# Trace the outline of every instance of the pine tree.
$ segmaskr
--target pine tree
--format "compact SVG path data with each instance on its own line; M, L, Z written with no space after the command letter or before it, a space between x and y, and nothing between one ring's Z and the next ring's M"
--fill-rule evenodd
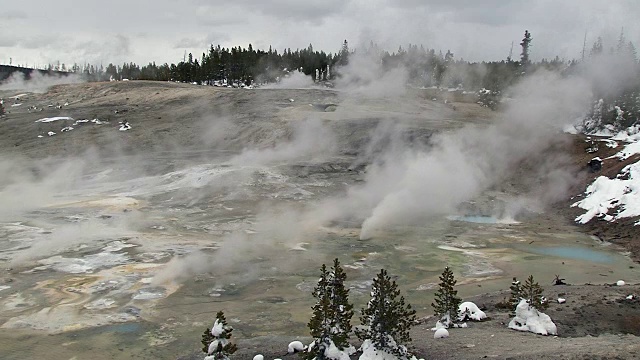
M445 269L440 277L440 281L439 288L435 295L435 303L431 303L438 317L439 315L441 324L448 328L450 327L457 318L459 307L461 303L461 299L457 296L457 292L454 288L456 281L452 272L449 267L445 267Z
M313 307L313 314L308 326L314 341L307 352L300 353L303 358L310 360L315 359L320 360L327 359L325 352L332 343L341 351L350 347L348 341L351 330L351 326L350 322L353 315L353 305L348 302L348 290L345 286L346 274L340 265L337 257L330 272L324 263L321 268L321 276L316 286L313 291L313 296L318 300Z
M342 47L338 55L338 65L343 66L347 65L348 64L348 60L350 53L348 43L346 39L345 39L342 45Z
M522 48L521 59L521 65L523 68L523 70L527 68L530 62L529 58L530 52L530 48L532 40L531 34L526 29L525 31L524 38L520 44Z
M332 335L332 340L337 347L342 350L349 347L348 339L352 328L350 322L353 315L353 305L348 302L348 294L349 290L345 287L346 274L336 258L331 273L331 290L332 294L331 301L331 307L334 314L334 323Z
M381 350L400 357L407 358L411 356L403 344L411 341L409 333L410 329L417 320L416 313L412 308L410 304L406 304L404 297L400 296L400 292L395 281L392 281L385 270L381 269L380 273L374 279L369 303L362 311L361 320L363 327L356 329L356 335L362 340L370 340L377 350Z
M513 277L512 283L510 287L511 295L510 293L509 303L510 305L514 312L515 308L523 297L522 292L522 286L520 282L515 278L517 277Z
M525 282L521 289L522 299L526 299L529 305L540 311L548 309L548 301L544 298L543 294L543 290L541 286L535 281L532 275L530 275Z
M237 346L229 341L232 335L233 328L227 324L223 311L219 311L216 315L216 319L212 328L210 330L208 327L202 336L201 342L203 345L203 350L208 356L204 359L209 360L228 360L230 355L234 353L237 349Z

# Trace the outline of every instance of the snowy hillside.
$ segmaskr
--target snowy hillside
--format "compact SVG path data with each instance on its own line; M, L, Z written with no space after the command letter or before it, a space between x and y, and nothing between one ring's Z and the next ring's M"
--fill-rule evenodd
M571 207L578 207L586 211L574 220L579 223L585 224L595 218L611 222L624 218L631 218L640 216L640 155L640 135L637 125L615 134L607 131L600 131L594 134L598 138L586 138L592 145L586 150L596 152L600 143L611 148L618 148L619 142L623 143L623 149L613 155L602 159L596 157L591 160L590 165L595 163L598 169L609 162L628 162L614 178L601 175L596 178L587 188L583 195L579 195L582 199L573 203ZM639 220L635 225L640 224Z

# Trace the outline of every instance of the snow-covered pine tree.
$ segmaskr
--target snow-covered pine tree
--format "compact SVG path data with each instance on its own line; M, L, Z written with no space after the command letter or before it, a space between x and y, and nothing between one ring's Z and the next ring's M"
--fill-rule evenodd
M351 329L350 321L353 315L353 305L348 302L348 291L345 287L346 274L336 258L332 270L328 271L324 263L321 268L321 276L312 294L318 300L312 308L313 314L308 326L314 339L308 350L300 353L304 359L313 360L331 359L325 353L333 344L341 352L351 347L348 340Z
M431 303L434 309L436 314L440 319L439 321L445 328L449 328L457 320L459 307L462 300L457 295L457 290L453 289L456 283L453 273L449 267L445 267L444 271L440 277L440 282L439 287L435 295L435 303Z
M230 355L234 353L237 349L236 345L231 343L229 339L231 339L233 328L227 324L223 311L219 311L216 315L216 319L211 329L207 328L202 337L203 350L207 355L204 360L228 360Z
M543 295L543 290L541 286L535 281L532 275L530 275L525 282L522 287L522 298L526 300L530 306L534 307L537 311L542 311L547 309L549 305L547 299Z
M363 308L361 317L362 327L356 329L356 335L365 342L369 340L378 351L384 351L403 359L412 357L403 344L411 341L409 333L410 329L417 320L416 313L412 308L410 304L406 304L404 297L400 296L400 292L395 281L392 281L385 270L383 268L373 281L370 301L367 306Z
M511 294L510 292L509 304L513 314L511 315L515 316L515 309L523 297L522 292L522 287L521 282L516 279L514 276L510 287Z

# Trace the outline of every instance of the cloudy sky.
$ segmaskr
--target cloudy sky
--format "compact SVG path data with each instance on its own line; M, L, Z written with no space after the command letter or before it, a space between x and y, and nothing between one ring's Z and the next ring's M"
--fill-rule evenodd
M603 36L606 47L613 46L622 28L629 39L640 45L640 1L636 0L307 0L112 0L105 1L85 0L28 0L16 1L0 0L0 63L7 64L12 57L13 63L32 66L58 62L71 63L102 63L131 61L143 64L154 60L159 63L180 61L185 51L200 55L211 43L232 46L253 44L254 48L268 48L270 44L276 49L307 47L310 42L314 48L336 53L345 38L353 48L373 40L386 50L395 51L399 45L422 44L426 47L452 51L456 57L471 60L497 60L507 58L512 40L515 44L514 55L519 55L518 44L526 28L533 34L532 56L537 59L558 55L568 59L580 57L585 30L589 48L597 36Z

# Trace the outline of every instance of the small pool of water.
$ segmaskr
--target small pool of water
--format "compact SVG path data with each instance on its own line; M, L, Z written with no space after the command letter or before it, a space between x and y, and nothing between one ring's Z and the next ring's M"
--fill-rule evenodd
M600 263L611 263L614 261L614 257L609 253L603 251L593 250L581 247L557 246L559 247L520 247L519 249L523 251L541 255L547 255L571 259Z
M496 224L500 222L498 218L490 216L450 216L446 218L453 221L461 221L474 223L485 224Z

